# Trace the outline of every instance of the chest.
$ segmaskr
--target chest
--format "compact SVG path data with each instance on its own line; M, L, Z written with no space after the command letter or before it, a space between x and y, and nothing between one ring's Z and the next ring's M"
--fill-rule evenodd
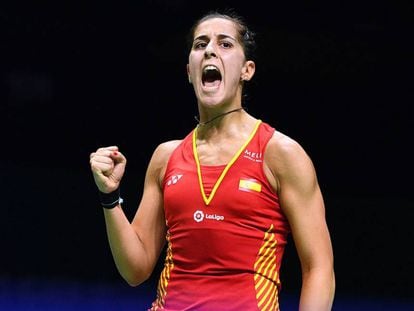
M224 165L230 162L239 151L243 145L243 141L232 140L228 139L218 141L210 142L199 140L196 143L197 153L198 159L201 165Z
M207 226L220 227L230 225L239 225L255 227L259 224L266 224L276 211L277 198L271 190L262 170L261 163L242 157L230 166L201 166L201 171L197 171L196 165L180 163L169 168L167 179L168 181L164 189L164 207L169 226L175 227L184 225L188 228ZM203 224L199 223L204 219Z

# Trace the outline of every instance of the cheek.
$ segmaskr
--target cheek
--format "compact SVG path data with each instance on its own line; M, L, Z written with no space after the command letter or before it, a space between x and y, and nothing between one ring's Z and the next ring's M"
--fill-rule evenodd
M228 66L227 67L227 76L233 81L239 82L240 78L242 74L242 65L238 62L233 62L228 64L230 65Z
M189 58L189 63L187 69L188 67L187 71L188 70L190 75L193 76L197 75L198 66L196 64L196 60L193 58Z
M226 71L233 77L239 79L242 73L244 63L242 55L235 57L234 55L231 57L229 57L225 60L224 61L225 66L227 70ZM227 67L226 65L227 63Z

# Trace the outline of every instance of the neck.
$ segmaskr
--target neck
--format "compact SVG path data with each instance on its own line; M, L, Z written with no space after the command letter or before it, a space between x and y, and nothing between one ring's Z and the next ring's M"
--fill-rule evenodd
M221 118L231 113L243 110L245 108L241 107L240 107L220 114L216 116L215 116L208 120L203 122L201 122L197 116L195 116L195 120L197 121L199 126L203 126L208 124L212 122L217 119Z

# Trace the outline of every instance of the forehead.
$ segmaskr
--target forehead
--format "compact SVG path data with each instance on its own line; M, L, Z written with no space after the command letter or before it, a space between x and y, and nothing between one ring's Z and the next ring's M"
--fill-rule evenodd
M236 24L232 21L224 18L211 18L204 21L199 24L195 30L194 34L194 38L207 35L207 36L222 35L227 35L232 37L236 39L238 37L237 28Z

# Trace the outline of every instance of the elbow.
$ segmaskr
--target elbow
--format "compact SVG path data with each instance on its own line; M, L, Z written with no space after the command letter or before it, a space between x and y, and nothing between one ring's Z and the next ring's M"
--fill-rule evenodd
M133 273L123 274L122 276L123 278L129 286L134 287L138 286L148 280L151 275L151 273L144 273L140 272L142 273Z
M139 280L128 279L124 278L128 285L132 287L136 287L144 282Z
M139 285L148 280L151 275L153 270L153 266L142 264L137 264L132 261L115 261L117 269L120 275L129 286L134 287Z

